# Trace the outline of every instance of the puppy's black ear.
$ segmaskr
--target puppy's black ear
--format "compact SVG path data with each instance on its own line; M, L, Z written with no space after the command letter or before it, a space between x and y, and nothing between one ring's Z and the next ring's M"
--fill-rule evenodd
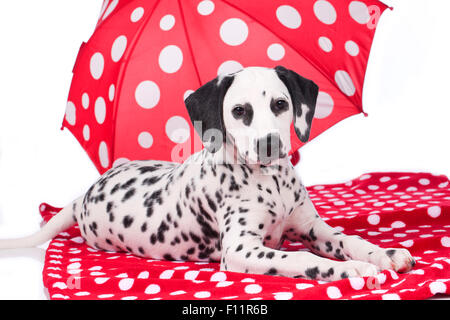
M295 72L278 65L275 70L279 78L286 86L289 91L292 100L294 111L294 126L296 134L302 142L308 141L312 122L315 110L319 87L312 81L304 78Z
M235 76L230 75L222 77L219 77L207 83L188 96L185 102L191 121L202 140L205 147L211 152L217 152L220 148L225 140L225 128L223 122L223 102L226 92L233 82Z

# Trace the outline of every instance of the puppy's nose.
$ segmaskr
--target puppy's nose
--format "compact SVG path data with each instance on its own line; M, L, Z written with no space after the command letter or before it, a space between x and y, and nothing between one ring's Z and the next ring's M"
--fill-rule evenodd
M255 150L258 155L259 160L263 163L268 163L273 160L280 158L280 151L282 147L282 143L279 134L271 133L264 137L257 140L255 146L256 150Z

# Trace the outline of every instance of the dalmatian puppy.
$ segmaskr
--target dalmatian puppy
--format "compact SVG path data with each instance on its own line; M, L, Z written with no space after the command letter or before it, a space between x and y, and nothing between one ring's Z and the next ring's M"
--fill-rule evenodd
M348 236L332 228L321 219L287 156L290 147L290 129L292 121L298 138L304 142L308 140L318 92L318 85L279 65L275 69L251 67L234 74L219 77L205 84L186 99L187 110L205 145L203 150L193 155L182 164L159 161L132 161L110 169L82 196L67 206L34 235L25 238L0 241L0 248L30 247L43 243L74 224L78 224L82 236L90 247L110 251L123 251L147 258L173 260L220 261L220 269L236 272L273 275L330 281L357 276L375 276L379 270L388 268L401 272L408 272L416 262L406 249L381 248L355 236ZM296 242L303 242L310 251L287 252L278 250L285 239Z

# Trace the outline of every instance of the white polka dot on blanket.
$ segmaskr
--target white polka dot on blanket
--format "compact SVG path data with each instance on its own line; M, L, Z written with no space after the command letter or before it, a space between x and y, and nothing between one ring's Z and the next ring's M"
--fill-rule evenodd
M349 278L349 280L351 287L355 290L360 290L365 287L365 282L364 278L358 277L351 277L353 278Z
M133 287L134 281L134 279L130 278L127 278L120 280L118 285L120 290L125 291L129 290Z
M414 244L414 240L411 239L407 240L399 243L404 247L409 248L413 246Z
M446 247L450 247L450 237L445 236L443 237L442 237L440 241L442 245L442 246Z
M391 226L393 228L403 228L407 225L404 222L400 221L396 221L392 223Z
M190 270L192 271L187 271L184 276L184 279L189 280L195 280L200 272L197 270Z
M100 285L105 283L109 280L111 279L108 277L97 277L93 279L95 280L94 281L95 283Z
M296 286L297 289L300 290L304 290L309 288L314 287L314 285L309 283L297 283Z
M380 222L380 216L375 214L368 216L367 221L372 225L378 225Z
M217 272L215 273L211 276L210 281L225 281L227 278L226 273L222 272Z
M174 270L166 270L162 272L159 276L160 279L171 279L174 273Z
M156 284L151 284L147 286L144 292L147 294L156 294L160 292L161 290L160 286Z
M212 295L211 294L209 291L199 291L201 292L196 292L194 295L195 298L203 299L208 298Z
M261 292L262 291L262 287L260 285L256 284L248 284L244 289L245 293L250 294L256 294Z
M342 294L338 287L332 286L331 286L327 288L326 292L329 298L332 299L338 299L342 297Z
M178 290L176 291L172 292L169 294L173 296L186 294L186 291L182 290Z
M440 281L435 281L429 284L429 286L430 292L434 295L441 293L442 294L446 293L447 289L447 288L446 284Z
M427 210L428 215L432 218L436 218L440 216L442 211L440 206L431 206L433 207L429 207Z
M383 294L382 296L382 300L401 300L400 296L398 294L392 293L388 293L390 294Z
M149 272L147 271L142 271L142 273L141 271L137 277L139 279L148 279L149 277Z
M421 178L423 179L419 179L419 184L426 186L430 184L430 180L425 178Z
M292 299L293 295L291 292L275 292L277 293L273 293L275 301L276 300L288 300Z

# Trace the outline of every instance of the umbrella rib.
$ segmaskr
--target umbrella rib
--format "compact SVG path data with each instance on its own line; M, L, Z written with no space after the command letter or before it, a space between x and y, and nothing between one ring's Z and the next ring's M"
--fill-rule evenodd
M156 9L161 2L161 0L157 0L148 16L147 16L139 27L130 45L127 54L123 58L119 71L117 81L117 87L116 89L117 95L114 100L112 121L113 123L113 140L111 144L111 161L114 157L115 148L116 132L116 127L117 109L118 109L117 105L121 95L121 89L124 79L124 74L127 69L129 62L129 56L131 55L135 48L141 35Z
M334 84L334 81L318 67L311 61L301 53L292 47L284 38L280 36L269 28L268 26L250 14L244 11L240 8L231 3L226 0L221 0L222 2L238 11L254 20L254 21L258 23L263 27L269 32L273 34L282 41L295 52L298 54L310 64L314 67L314 69L320 73L337 89L341 92ZM343 96L349 101L351 105L355 106L359 111L364 113L362 106L359 106L349 99L349 97L342 93Z
M183 26L186 39L188 48L191 56L192 57L192 61L196 74L199 84L200 85L202 84L199 71L195 58L190 38L187 29L187 27L184 12L182 7L181 0L177 0L180 11L180 14Z

